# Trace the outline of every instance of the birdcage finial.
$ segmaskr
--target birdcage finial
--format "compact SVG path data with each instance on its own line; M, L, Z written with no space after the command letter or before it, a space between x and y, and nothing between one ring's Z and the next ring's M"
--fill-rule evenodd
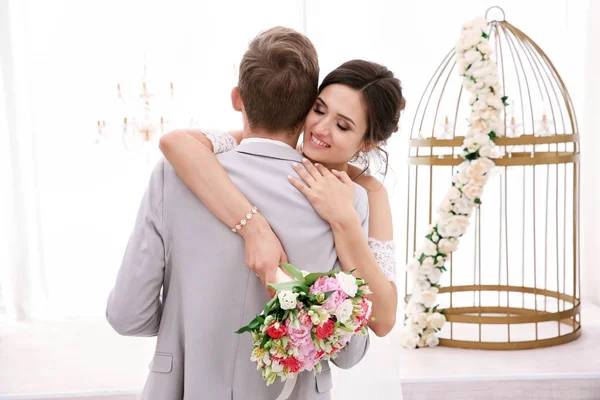
M503 9L499 6L493 6L489 8L488 9L485 14L485 19L488 20L488 15L490 11L494 9L498 9L502 14L502 18L501 20L495 19L492 21L505 21L505 13Z

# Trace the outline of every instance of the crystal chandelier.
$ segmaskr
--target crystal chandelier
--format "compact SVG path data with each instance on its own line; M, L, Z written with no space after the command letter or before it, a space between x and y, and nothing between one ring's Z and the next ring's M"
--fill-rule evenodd
M121 84L117 82L117 97L115 101L113 115L107 126L107 120L97 120L97 133L95 143L100 144L106 143L119 136L121 144L128 150L157 149L158 140L169 128L174 107L175 95L174 84L170 81L167 92L157 96L150 90L147 78L147 69L146 64L144 60L144 72L141 89L136 96L126 95L123 90Z

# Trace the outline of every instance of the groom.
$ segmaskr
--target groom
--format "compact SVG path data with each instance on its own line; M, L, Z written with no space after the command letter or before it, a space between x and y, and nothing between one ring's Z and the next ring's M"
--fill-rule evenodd
M244 263L244 243L240 237L213 216L183 183L165 160L160 160L151 177L115 285L108 299L107 320L119 334L133 336L158 336L155 354L149 367L150 372L141 397L146 400L275 400L283 387L282 382L266 387L250 358L252 345L250 334L236 335L235 331L252 319L269 299L259 279ZM319 71L316 51L308 38L290 29L277 27L258 35L251 43L241 62L238 87L232 91L232 104L244 117L244 140L235 150L219 155L219 160L237 186L267 219L282 242L290 261L302 269L312 272L331 270L337 262L332 233L328 224L320 218L303 195L288 183L287 176L293 173L292 163L301 162L302 156L294 149L305 118L316 97ZM329 400L332 386L330 366L324 361L322 373L302 372L298 379L289 400ZM334 362L340 368L350 368L361 360L368 348L369 337L355 337ZM368 218L367 193L356 185L355 206L366 232ZM251 218L243 229L248 229L253 222Z

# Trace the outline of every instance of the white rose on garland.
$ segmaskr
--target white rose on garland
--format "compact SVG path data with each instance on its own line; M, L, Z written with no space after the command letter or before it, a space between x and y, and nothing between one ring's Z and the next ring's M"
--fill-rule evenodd
M472 94L469 101L471 107L470 124L462 148L461 157L465 160L457 167L457 172L452 179L452 186L438 208L438 214L434 224L430 226L424 241L406 267L412 281L412 290L408 303L405 308L405 318L404 327L400 335L401 344L407 348L424 347L433 347L439 344L438 332L442 329L446 321L443 311L435 305L446 260L457 249L460 237L466 232L473 209L479 206L484 187L494 166L495 148L494 139L502 134L501 112L507 104L500 90L497 65L491 57L493 52L488 40L488 22L483 18L477 18L464 24L460 40L456 43L456 61L459 73L463 78L463 88Z

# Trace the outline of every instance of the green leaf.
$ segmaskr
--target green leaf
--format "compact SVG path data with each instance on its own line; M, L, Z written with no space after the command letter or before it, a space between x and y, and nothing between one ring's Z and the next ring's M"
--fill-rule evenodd
M277 291L284 290L292 290L296 287L301 285L299 282L295 281L289 281L291 282L286 282L275 284L270 285L269 287Z
M471 161L476 159L480 157L478 151L476 151L476 152L468 154L464 157L466 160Z
M259 315L254 318L249 324L241 328L237 331L234 333L240 334L242 333L251 331L255 329L261 325L264 321L263 317Z
M312 286L320 277L328 275L327 273L311 273L304 277L304 284L308 286Z
M497 133L496 135L495 131L491 131L489 134L490 139L493 140L497 138Z
M281 265L287 273L299 282L304 283L304 277L301 271L293 265L288 263L283 263L282 261Z
M310 289L310 287L305 285L301 285L303 286L297 286L293 289L295 289L297 293L298 292L308 293Z
M285 321L288 317L290 313L290 310L286 310L283 315L282 320L283 321Z
M481 201L480 198L475 198L474 201L474 203L479 205L483 203Z
M264 348L268 341L271 339L269 335L267 334L265 334L262 341L260 345L260 348Z
M327 300L329 296L330 296L337 291L335 290L331 291L328 291L324 293L325 297L325 300Z
M486 39L489 39L489 35L487 33L483 32L482 33L482 37Z
M241 328L234 333L238 334L242 334L246 332L248 332L252 330L249 326L245 326Z

